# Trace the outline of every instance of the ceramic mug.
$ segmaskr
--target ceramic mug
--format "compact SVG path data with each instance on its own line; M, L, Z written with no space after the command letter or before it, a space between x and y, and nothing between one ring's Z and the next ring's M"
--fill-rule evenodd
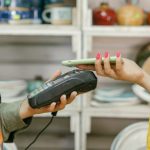
M42 16L43 20L47 23L50 23L54 25L67 25L72 23L72 7L51 7L53 8L48 8L43 11Z
M0 11L0 23L8 23L9 17L9 10L6 8L2 8L1 6Z
M18 7L14 8L9 8L10 13L9 22L9 23L13 23L16 24L17 23L30 24L32 19L32 14L30 10L31 9L25 8Z

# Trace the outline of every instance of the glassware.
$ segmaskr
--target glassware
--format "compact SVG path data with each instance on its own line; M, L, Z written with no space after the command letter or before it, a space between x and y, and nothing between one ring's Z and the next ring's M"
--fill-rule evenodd
M32 23L34 24L38 24L42 23L42 15L43 5L43 1L41 0L32 0L32 6L31 10L32 14Z

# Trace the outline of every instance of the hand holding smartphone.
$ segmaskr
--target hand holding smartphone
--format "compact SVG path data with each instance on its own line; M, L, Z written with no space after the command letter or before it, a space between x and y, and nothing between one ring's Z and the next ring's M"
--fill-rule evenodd
M70 60L62 61L62 64L69 67L74 67L78 65L94 65L96 60L96 58L89 58L85 59L81 59L75 60ZM114 65L116 62L116 56L111 56L110 59L110 64ZM104 60L103 56L102 59L102 65L104 61Z

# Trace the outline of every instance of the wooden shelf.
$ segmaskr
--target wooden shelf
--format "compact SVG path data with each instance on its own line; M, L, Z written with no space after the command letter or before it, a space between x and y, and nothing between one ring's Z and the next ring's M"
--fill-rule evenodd
M145 119L149 118L150 112L150 105L138 104L140 105L126 106L114 106L110 105L109 107L89 107L85 108L84 112L85 111L89 116L95 117L99 117L114 118L136 118Z
M87 35L93 36L104 37L150 37L150 26L146 26L134 27L116 26L92 26L88 27L85 27L84 29L84 33Z
M44 25L0 25L0 36L4 35L9 36L7 35L14 36L68 36L75 35L79 33L80 33L80 29L78 27L72 26L60 26Z

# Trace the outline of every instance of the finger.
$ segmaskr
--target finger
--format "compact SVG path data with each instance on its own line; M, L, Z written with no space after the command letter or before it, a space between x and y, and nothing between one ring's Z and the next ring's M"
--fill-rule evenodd
M105 74L110 76L114 76L114 72L111 68L110 62L109 59L110 59L109 54L108 52L105 52L104 61L104 70Z
M72 92L70 97L67 101L67 104L73 103L71 102L76 98L77 94L77 92L75 91L73 92Z
M95 67L96 71L97 74L103 76L104 74L104 72L102 66L102 58L100 53L98 53L96 57Z
M122 53L118 52L116 54L116 71L119 72L122 68L122 63L121 54Z
M93 65L77 65L76 67L83 70L91 70L95 71L95 66Z
M47 107L47 111L54 112L55 111L56 103L54 102L52 103L50 103L52 104Z
M62 95L64 96L61 96L60 101L59 105L58 103L56 109L60 110L65 108L65 107L67 103L66 95Z
M109 60L109 53L107 52L105 52L104 57L104 68L105 74L109 75L110 73L111 68Z
M59 76L61 75L61 71L59 70L58 70L52 75L51 80L53 80Z

